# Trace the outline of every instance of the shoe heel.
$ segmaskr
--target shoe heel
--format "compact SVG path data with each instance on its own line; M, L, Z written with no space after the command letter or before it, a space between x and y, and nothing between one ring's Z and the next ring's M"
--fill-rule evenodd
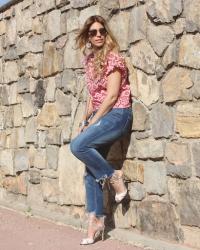
M115 170L115 171L111 178L110 179L110 183L114 189L116 193L115 196L115 201L118 203L122 201L126 195L127 193L127 189L124 182L123 175L122 171L120 170ZM119 193L119 189L124 190L120 192Z
M101 236L101 240L104 241L105 237L105 228L103 228Z

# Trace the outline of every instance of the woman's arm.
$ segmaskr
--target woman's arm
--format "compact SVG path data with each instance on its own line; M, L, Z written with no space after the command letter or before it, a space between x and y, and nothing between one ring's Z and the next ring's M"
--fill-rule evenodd
M93 111L92 98L89 94L89 98L88 96L85 109L84 115L83 113L83 118L79 125L79 133L83 131L85 127L86 128L88 125L88 120L91 115Z
M107 88L107 95L104 100L97 112L91 120L90 119L89 125L93 124L94 123L103 116L110 111L116 102L119 94L119 92L121 81L121 75L120 71L116 69L115 71L111 73L108 77Z
M88 119L91 115L93 111L92 99L93 98L89 95L88 99L87 99L85 111L83 118L83 120L87 121Z

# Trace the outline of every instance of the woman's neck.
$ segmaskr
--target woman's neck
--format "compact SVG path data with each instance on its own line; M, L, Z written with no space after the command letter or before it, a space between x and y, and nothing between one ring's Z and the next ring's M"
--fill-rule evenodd
M102 48L104 47L94 47L93 49L93 53L96 54L97 54L104 49Z

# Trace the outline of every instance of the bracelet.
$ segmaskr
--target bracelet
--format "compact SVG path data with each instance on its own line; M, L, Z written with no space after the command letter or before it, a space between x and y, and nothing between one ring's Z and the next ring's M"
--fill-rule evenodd
M88 125L90 123L86 120L83 120L83 121L79 123L79 127L82 128Z

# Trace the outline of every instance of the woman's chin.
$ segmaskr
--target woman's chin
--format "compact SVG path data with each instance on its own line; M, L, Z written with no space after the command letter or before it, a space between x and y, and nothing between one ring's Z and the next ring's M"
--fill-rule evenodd
M93 46L96 50L97 48L97 50L102 48L104 44L97 44Z

